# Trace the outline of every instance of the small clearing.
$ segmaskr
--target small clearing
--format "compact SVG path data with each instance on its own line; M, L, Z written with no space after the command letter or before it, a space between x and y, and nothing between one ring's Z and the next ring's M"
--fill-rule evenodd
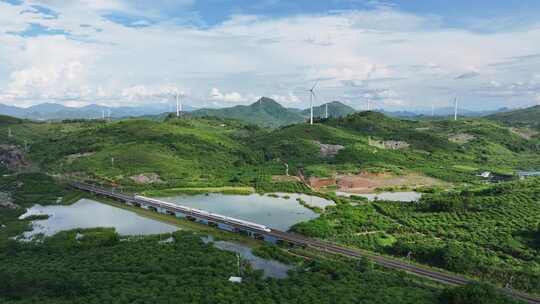
M464 133L461 133L457 134L453 134L448 137L448 140L451 142L459 144L465 144L477 138L476 137L476 136L470 134Z
M130 179L134 181L137 184L155 184L164 183L163 179L162 181L159 175L155 173L142 173L144 174L135 175L130 177Z
M279 175L275 175L271 177L271 178L273 182L301 182L301 180L300 178L296 176Z
M79 153L73 154L66 156L66 162L69 164L73 163L76 159L87 157L91 156L95 154L95 152L88 152L84 153Z
M390 140L385 140L387 141L369 139L369 145L372 146L382 149L395 150L405 149L409 147L411 145L410 144L404 141Z
M436 179L415 173L411 173L403 175L398 175L387 173L379 173L361 172L363 173L355 174L337 175L335 180L338 191L350 193L372 193L385 188L406 188L411 189L421 187L425 187L439 185L443 185L445 183Z
M341 145L337 145L325 144L315 141L315 142L320 148L320 156L325 158L334 157L338 154L340 150L344 149L345 147Z
M30 167L30 162L26 159L23 151L18 147L14 145L0 145L0 164L5 166L10 170L15 171L19 171L26 168Z
M0 192L0 207L2 208L15 209L19 208L19 206L13 203L12 199L10 194L5 192Z
M539 132L528 128L511 128L510 131L515 134L526 140L530 140L535 136L539 134Z

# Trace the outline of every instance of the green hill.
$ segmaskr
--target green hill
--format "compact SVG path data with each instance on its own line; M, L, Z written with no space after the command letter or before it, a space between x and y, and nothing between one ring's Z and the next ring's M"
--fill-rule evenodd
M247 106L236 106L228 108L216 109L203 109L192 112L191 115L198 117L211 116L223 118L229 118L241 120L250 123L270 127L274 127L296 123L304 121L304 117L298 113L289 110L270 98L263 97L256 102Z
M326 114L326 105L328 105L328 117L343 117L353 113L357 112L355 109L338 101L332 101L332 102L318 106L313 108L314 117L319 117L324 118ZM302 114L306 117L310 117L310 110L309 108L302 111Z
M376 112L360 112L341 118L333 118L313 125L301 124L279 128L267 134L260 134L253 140L251 147L264 151L266 158L286 162L293 168L302 168L307 175L330 176L337 172L358 172L364 170L403 172L416 172L450 181L463 181L475 179L475 175L481 170L507 172L517 168L540 167L540 159L537 155L539 146L513 133L507 128L486 120L476 119L453 121L416 121L391 118ZM335 157L329 158L320 156L318 143L336 145L344 146Z
M531 107L507 112L499 113L487 116L486 118L495 121L512 126L521 127L531 127L540 128L540 105Z
M330 176L336 173L369 171L414 172L449 181L474 181L478 172L482 170L508 172L517 169L527 170L540 167L539 146L536 141L524 139L507 128L489 120L479 119L466 119L455 121L419 121L391 118L376 112L359 112L344 117L322 120L312 125L301 123L271 129L248 125L233 119L210 117L185 117L181 119L170 117L162 121L134 119L111 122L95 121L84 121L65 123L42 123L28 122L10 125L13 136L8 138L7 125L0 125L0 141L23 146L27 140L32 161L50 173L79 173L132 186L134 176L144 174L157 175L163 183L152 187L255 186L262 181L270 181L271 175L284 174L284 163L288 163L291 174L303 173L308 176ZM262 99L261 103L245 107L252 111L259 105L266 117L284 109L272 100ZM342 145L341 150L330 158L320 153L322 145Z
M6 125L15 124L19 124L25 122L21 119L19 119L14 117L2 115L0 115L0 125Z

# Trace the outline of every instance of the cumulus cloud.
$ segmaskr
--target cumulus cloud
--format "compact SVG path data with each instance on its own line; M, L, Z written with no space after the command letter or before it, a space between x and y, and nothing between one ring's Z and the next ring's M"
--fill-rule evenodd
M310 86L317 79L324 79L317 93L321 100L340 99L345 96L358 96L348 100L360 106L369 97L389 107L420 106L458 94L465 96L479 107L491 103L492 107L506 105L508 93L513 95L512 102L521 103L530 102L540 90L534 76L540 68L540 29L532 26L509 32L494 32L486 34L459 29L444 29L438 16L422 16L404 12L393 6L375 4L373 9L344 11L318 15L298 15L275 18L256 16L234 15L224 22L213 26L200 26L182 23L162 12L153 10L143 1L106 0L86 0L75 3L55 0L46 2L34 1L15 6L0 1L0 102L10 104L37 103L50 98L80 101L96 100L132 103L156 102L150 97L163 93L164 86L180 87L191 95L190 102L210 100L217 103L230 104L254 102L258 95L270 96L282 103L306 107L310 99L298 97L290 92ZM55 31L27 37L21 34L32 22ZM128 24L105 18L111 12L137 17ZM45 14L33 7L36 3L49 9L55 14ZM192 1L184 0L183 5L189 5ZM24 10L34 10L29 13L19 14Z
M229 103L242 103L248 101L244 96L237 92L222 93L219 89L215 88L212 88L208 96L210 100L215 101L217 101Z
M270 98L273 99L278 102L287 106L297 105L301 103L302 101L299 97L294 94L290 92L286 95L271 95Z

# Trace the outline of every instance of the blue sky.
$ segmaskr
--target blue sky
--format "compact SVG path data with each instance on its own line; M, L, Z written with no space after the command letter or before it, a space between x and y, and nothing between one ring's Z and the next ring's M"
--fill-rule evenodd
M306 107L308 99L303 89L316 79L322 79L318 103L338 98L361 110L370 98L380 108L397 109L424 108L447 105L455 95L470 109L486 109L529 106L540 102L540 1L526 0L489 1L485 0L470 1L414 0L387 1L361 0L294 1L270 0L251 1L199 0L82 0L77 2L58 0L38 1L0 0L0 103L26 106L50 100L76 106L94 103L113 105L130 105L168 102L166 96L176 90L184 92L192 106L224 106L254 102L260 96L270 96L287 106Z

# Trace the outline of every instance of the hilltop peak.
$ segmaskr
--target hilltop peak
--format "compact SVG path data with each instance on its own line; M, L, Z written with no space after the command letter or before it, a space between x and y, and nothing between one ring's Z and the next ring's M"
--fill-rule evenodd
M266 97L262 97L254 103L250 105L251 107L255 106L259 106L263 105L265 107L271 107L284 108L282 105L273 99Z

